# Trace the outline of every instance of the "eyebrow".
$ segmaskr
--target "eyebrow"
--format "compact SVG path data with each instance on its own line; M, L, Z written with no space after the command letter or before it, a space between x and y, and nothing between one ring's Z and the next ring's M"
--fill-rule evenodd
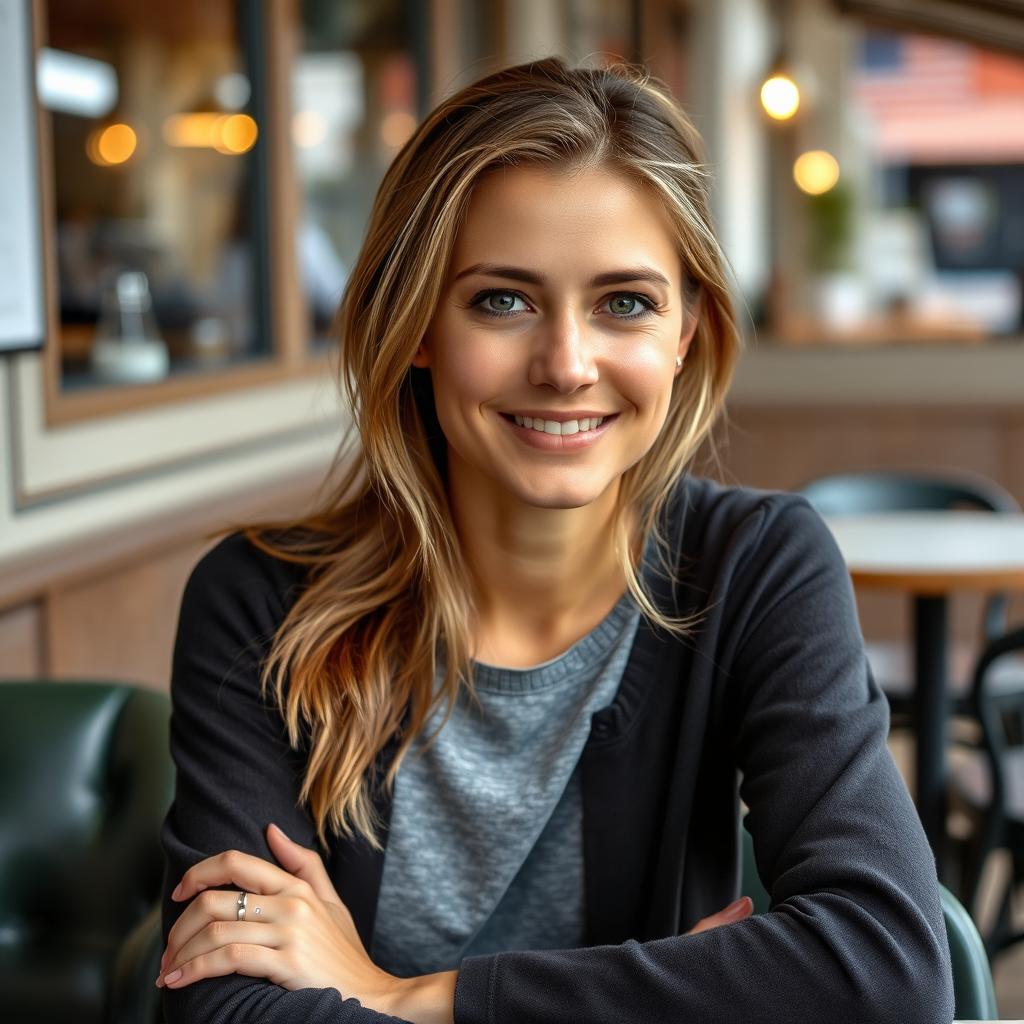
M483 263L477 263L461 271L455 276L454 281L473 274L517 280L543 287L548 282L544 276L533 271L512 266ZM657 270L644 266L638 266L597 274L589 283L590 287L638 281L645 281L671 287L669 280Z

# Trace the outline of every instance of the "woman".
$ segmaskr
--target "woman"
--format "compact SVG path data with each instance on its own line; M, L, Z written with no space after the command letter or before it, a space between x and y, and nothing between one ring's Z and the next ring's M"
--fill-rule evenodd
M829 531L801 497L718 485L685 473L721 408L739 348L696 130L664 90L635 69L578 70L551 59L498 71L446 100L427 118L387 171L339 314L340 372L361 444L314 515L235 530L199 561L183 594L172 680L176 797L161 834L167 858L161 984L168 1021L590 1022L783 1019L894 1020L952 1020L951 972L933 862L909 796L885 746L889 710L867 667L848 576ZM755 917L739 894L739 798L773 910Z

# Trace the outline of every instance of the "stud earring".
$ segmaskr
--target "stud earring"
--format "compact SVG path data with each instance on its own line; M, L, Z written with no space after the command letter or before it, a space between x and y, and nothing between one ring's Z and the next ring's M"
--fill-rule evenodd
M682 356L677 356L675 362L676 368L682 367L683 361Z

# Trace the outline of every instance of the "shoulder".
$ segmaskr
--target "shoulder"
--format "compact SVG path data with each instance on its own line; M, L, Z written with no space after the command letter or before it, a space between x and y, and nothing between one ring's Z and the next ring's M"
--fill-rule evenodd
M188 577L183 594L183 609L192 606L207 606L213 603L220 605L227 599L230 607L241 614L247 610L263 618L267 611L280 614L293 602L304 584L304 571L302 567L274 556L256 545L241 531L235 531L220 539L199 558Z
M706 478L688 476L679 482L671 503L670 520L675 527L680 563L696 569L705 587L752 585L759 588L770 581L774 588L794 586L824 571L841 582L846 576L845 563L829 527L804 496L795 493L722 484Z
M821 539L832 536L823 520L804 496L791 492L724 484L707 478L688 476L680 480L673 495L671 515L687 534L699 534L704 542L734 542L741 536L749 538L748 543L770 539L774 542L799 542L801 538Z

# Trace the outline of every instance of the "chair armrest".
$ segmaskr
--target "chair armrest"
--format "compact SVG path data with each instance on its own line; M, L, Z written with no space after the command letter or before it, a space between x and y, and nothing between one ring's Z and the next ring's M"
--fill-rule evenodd
M163 1024L161 992L155 985L162 951L161 908L157 905L138 923L121 944L116 955L112 979L109 1024Z

